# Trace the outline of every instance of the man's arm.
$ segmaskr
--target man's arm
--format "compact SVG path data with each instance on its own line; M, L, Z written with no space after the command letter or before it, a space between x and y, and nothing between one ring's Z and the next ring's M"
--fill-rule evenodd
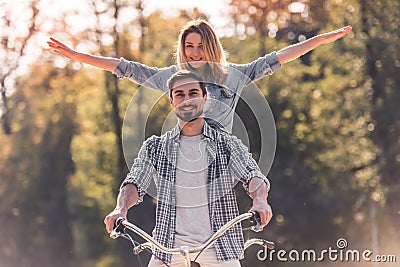
M272 213L272 209L267 200L268 196L269 189L269 185L265 181L260 178L256 177L255 177L250 180L249 185L249 194L250 196L253 200L253 204L250 210L251 211L256 211L259 213L261 221L262 226L263 226L267 225L272 218L273 214Z
M286 47L280 50L276 54L280 64L283 64L298 58L303 55L319 46L323 44L327 44L335 41L340 38L344 37L346 35L352 30L352 26L347 26L340 29L326 33L315 36L303 42Z
M152 145L153 136L146 140L143 144L139 152L138 157L134 161L133 165L130 172L125 179L121 186L117 199L117 203L115 208L110 214L105 217L104 222L106 226L106 231L111 232L113 228L115 220L121 217L126 218L129 209L133 206L142 201L148 187L155 172L155 169L153 165L150 157L148 154L147 148Z
M272 210L267 201L268 194L270 187L269 181L261 172L259 167L246 146L236 137L232 135L230 138L229 144L231 153L230 166L235 177L241 180L245 189L253 200L253 204L250 211L257 211L260 215L261 223L263 227L268 224L272 217Z
M78 52L70 48L63 43L54 38L50 38L50 41L47 42L49 46L53 49L54 52L70 59L74 61L77 61L88 64L101 69L108 71L113 72L119 64L120 60L116 58L106 57L97 56Z
M126 218L128 210L139 202L139 194L136 185L132 184L126 184L120 191L117 198L117 203L115 209L109 214L105 217L104 222L106 226L107 232L109 233L113 230L114 226L115 220L121 217L122 217Z

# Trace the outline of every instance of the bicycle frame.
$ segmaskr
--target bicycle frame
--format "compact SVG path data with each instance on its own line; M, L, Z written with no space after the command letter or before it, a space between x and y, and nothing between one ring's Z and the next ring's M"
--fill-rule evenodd
M179 254L183 256L185 261L185 267L191 267L191 262L190 253L200 253L205 250L212 246L217 240L222 235L236 224L242 221L250 218L256 215L252 212L248 212L240 215L228 222L224 225L205 242L201 245L196 247L182 246L178 248L169 249L160 244L144 231L135 225L122 218L116 221L116 226L112 232L110 233L110 237L114 239L122 235L119 228L123 226L140 236L147 241L147 242L134 247L133 252L134 254L138 254L145 249L151 249L155 247L161 251L171 254ZM273 242L257 238L249 240L245 242L244 249L247 249L250 245L256 244L272 249L275 247ZM262 230L262 228L258 222L257 226L250 227L250 229L257 232Z

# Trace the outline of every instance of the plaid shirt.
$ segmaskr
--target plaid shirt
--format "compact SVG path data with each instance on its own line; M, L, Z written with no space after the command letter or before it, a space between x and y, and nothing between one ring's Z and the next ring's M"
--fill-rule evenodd
M155 189L157 193L156 221L153 236L158 242L168 248L173 248L174 244L176 224L176 208L175 189L176 167L179 144L180 129L178 125L172 130L159 137L153 136L146 140L142 146L138 156L135 160L130 172L122 184L121 188L127 184L135 184L138 189L140 203L144 196L148 190ZM239 214L235 194L233 189L236 182L234 178L239 178L247 192L250 179L257 177L263 179L269 187L269 180L261 173L257 164L241 141L234 136L213 128L205 123L203 129L203 138L207 139L208 183L208 201L211 226L214 233L226 223ZM223 261L243 259L244 253L244 242L241 225L237 224L219 238L215 244L218 260ZM155 255L163 261L170 262L172 256L155 249Z

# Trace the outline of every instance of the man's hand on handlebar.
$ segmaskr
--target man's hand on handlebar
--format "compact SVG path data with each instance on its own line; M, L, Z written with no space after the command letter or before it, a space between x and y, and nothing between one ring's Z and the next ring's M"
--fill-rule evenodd
M138 203L139 195L138 196L138 191L136 185L132 184L127 184L120 190L117 199L117 203L115 208L110 214L105 217L104 222L106 226L107 232L110 233L112 232L115 222L115 220L121 217L125 218L126 219L129 208L130 208Z
M108 233L111 233L113 229L115 226L115 222L118 218L122 217L126 219L127 212L117 208L116 209L106 216L104 220L105 226L106 224L106 229Z
M266 199L253 199L253 205L249 211L249 212L253 211L257 211L259 213L261 221L261 226L264 227L267 225L272 218L272 209L270 205L268 203Z
M265 183L262 179L256 178L254 178L250 180L249 187L249 193L253 200L253 204L249 212L253 211L257 211L259 213L261 221L261 226L263 227L267 225L272 218L272 209L267 200L268 196L269 188L269 184Z

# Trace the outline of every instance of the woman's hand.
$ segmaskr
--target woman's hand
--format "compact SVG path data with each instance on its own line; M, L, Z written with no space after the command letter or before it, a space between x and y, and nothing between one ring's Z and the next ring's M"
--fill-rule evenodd
M352 26L346 26L337 30L326 33L321 34L304 41L284 48L278 51L276 55L277 55L279 63L283 64L298 58L308 52L323 44L328 44L333 42L340 38L344 37L346 35L352 30Z
M63 43L54 38L50 38L50 41L47 42L50 47L56 53L70 59L74 61L78 61L83 63L88 64L101 69L112 72L114 71L120 62L120 60L116 58L108 57L104 57L87 54L75 51Z
M345 26L345 27L326 33L318 35L317 38L320 39L322 45L323 44L327 44L335 41L338 39L343 37L352 31L352 27L350 26Z
M50 37L50 41L47 42L54 52L70 59L75 60L75 58L77 54L77 52L67 46L54 38Z

